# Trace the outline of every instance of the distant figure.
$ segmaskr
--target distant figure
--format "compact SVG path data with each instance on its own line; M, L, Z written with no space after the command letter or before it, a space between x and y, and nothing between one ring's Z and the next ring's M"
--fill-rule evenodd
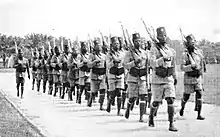
M22 99L23 97L24 88L25 78L25 73L27 70L28 76L29 80L30 79L30 75L29 70L28 60L27 59L23 57L23 53L21 49L19 49L18 52L16 59L15 57L13 68L17 69L16 70L16 75L17 91L17 97L19 97L19 94ZM19 89L21 85L21 93L20 95Z
M3 62L3 67L6 68L6 54L4 52L2 56Z

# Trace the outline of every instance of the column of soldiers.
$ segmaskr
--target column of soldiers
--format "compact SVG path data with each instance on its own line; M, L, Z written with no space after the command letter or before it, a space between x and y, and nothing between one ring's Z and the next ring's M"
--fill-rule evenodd
M139 33L132 34L132 40L129 45L125 46L123 39L120 37L111 37L109 48L105 48L105 51L104 51L100 40L94 40L92 51L89 48L88 43L84 41L80 42L80 47L75 46L71 47L66 44L63 47L63 51L56 45L52 51L42 53L43 49L38 50L39 56L34 52L32 60L32 74L33 82L32 89L34 89L35 79L37 79L37 91L40 92L41 79L43 79L43 93L46 93L46 84L48 80L48 94L55 96L59 91L59 98L64 99L66 93L67 93L69 101L73 101L73 96L76 96L76 103L82 104L82 95L85 95L85 100L87 100L87 106L91 107L98 94L100 107L99 108L101 111L106 110L109 114L111 111L111 106L113 105L116 97L117 109L117 115L122 117L121 108L126 109L124 117L128 119L136 101L136 104L139 105L139 122L144 122L143 116L146 112L147 107L150 108L149 121L148 123L150 127L155 127L154 120L158 109L164 98L166 100L169 125L169 131L178 131L174 124L174 116L175 112L174 107L177 80L175 60L176 54L175 50L171 48L167 42L167 34L164 27L160 27L156 29L157 42L142 41L142 39ZM203 83L202 84L204 65L204 61L203 53L199 49L195 47L195 39L192 35L188 35L185 43L186 49L183 54L183 58L181 64L181 70L184 71L184 90L183 97L181 101L181 105L180 116L183 116L186 103L189 98L191 93L196 92L196 96L195 109L198 113L197 120L204 120L205 118L201 116ZM29 76L28 66L25 62L25 60L21 63L24 69L20 70L19 65L20 56L22 56L22 51L19 49L18 59L15 64L18 95L19 95L19 86L21 82L21 95L22 97L24 78L22 80L20 76L27 68ZM108 93L107 102L107 108L104 109L103 104L105 99L106 93ZM126 98L128 98L126 107L125 105ZM151 103L151 95L153 100Z

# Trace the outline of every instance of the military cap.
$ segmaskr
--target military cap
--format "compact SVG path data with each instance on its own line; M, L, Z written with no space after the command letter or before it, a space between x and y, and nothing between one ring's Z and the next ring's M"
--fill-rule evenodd
M133 40L138 39L140 39L141 38L139 33L134 33L133 35L132 33L132 38Z
M98 45L102 44L100 42L100 41L101 40L95 39L93 42L95 46Z
M118 37L114 36L115 37L111 37L111 43L113 43L117 41L119 41Z
M19 47L18 52L18 54L23 54L22 48L21 50Z
M187 42L190 41L194 41L195 42L196 41L194 36L191 34L190 34L187 36L186 37Z
M159 27L156 29L157 35L165 35L166 37L166 34L167 36L166 31L164 27Z
M87 45L85 41L81 41L80 43L81 47L86 47Z

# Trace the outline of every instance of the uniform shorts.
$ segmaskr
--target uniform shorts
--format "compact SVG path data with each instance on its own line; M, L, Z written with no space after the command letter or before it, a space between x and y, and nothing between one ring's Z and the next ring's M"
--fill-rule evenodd
M94 93L98 92L100 89L106 89L107 88L106 85L105 79L101 80L91 80L91 92Z
M194 92L199 90L202 91L203 89L202 83L198 83L196 84L184 84L184 92L185 94L189 94L194 93Z
M123 90L125 86L124 81L123 79L117 79L119 80L115 79L109 79L108 81L109 89L108 87L109 91L113 91L117 88Z
M53 83L60 83L60 75L54 74L53 77Z
M65 83L68 82L68 78L67 75L61 75L60 77L61 83Z
M71 87L73 87L79 84L79 79L68 79L70 86Z
M22 77L16 77L16 81L17 85L19 83L25 83L25 79Z
M79 80L79 85L80 85L84 86L86 83L90 83L91 82L90 78L85 76L86 77L80 77Z
M127 82L128 87L127 91L128 89L128 96L129 98L138 97L138 95L148 94L147 93L146 86L146 82L144 81L141 81L137 82Z
M53 83L53 74L48 74L48 81L51 82L52 81Z
M36 72L32 72L32 78L35 79L37 78L37 76Z
M174 98L176 97L174 84L172 83L167 83L165 84L153 84L151 85L153 100L158 102L162 102L163 99L169 97L174 97Z

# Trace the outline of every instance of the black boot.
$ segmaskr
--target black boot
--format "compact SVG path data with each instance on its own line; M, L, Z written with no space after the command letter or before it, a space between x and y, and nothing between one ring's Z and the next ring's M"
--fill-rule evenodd
M71 87L68 91L68 99L69 101L73 101L72 94L72 89Z
M159 106L159 104L155 109L154 116L156 117L158 112Z
M148 101L146 99L145 103L146 101L144 108L144 114L147 114L147 105Z
M90 97L87 102L87 106L90 107L92 106L92 102L94 97L95 97L95 93L91 93L90 96Z
M140 108L140 117L139 122L144 122L143 117L143 116L145 112L145 107L146 109L145 105L146 106L145 102L140 102L139 106Z
M134 101L131 105L130 110L133 111L134 105Z
M170 123L169 124L169 131L177 132L179 130L174 126L174 122L173 124L174 120L174 114L175 110L174 112L174 106L172 105L168 105L168 119Z
M122 115L120 111L121 109L121 104L122 100L121 97L117 97L117 116L123 116L123 113Z
M151 106L150 104L151 104L152 93L150 92L148 92L148 99L147 100L148 104L148 108L152 107Z
M38 80L37 83L37 92L41 91L40 90L40 80Z
M149 117L149 125L150 127L154 127L155 126L154 123L154 116L157 109L157 107L155 107L152 105L151 105Z
M128 119L130 114L131 104L128 100L127 107L125 113L125 118ZM134 103L133 102L133 104L134 104Z
M185 102L182 98L181 101L181 108L179 114L181 116L183 116L184 112L184 107L185 109L186 100Z
M55 98L57 91L58 93L58 87L55 87L54 95L53 95Z
M47 92L46 91L46 81L43 81L43 93Z
M122 93L122 109L125 109L125 105L124 107L125 104L126 98L126 93Z
M25 87L21 86L21 97L19 98L23 99L23 96L24 88Z
M201 117L202 104L202 100L200 99L201 100L196 100L197 107L198 111L197 109L198 115L197 116L197 120L204 120L206 118L202 116Z
M109 114L111 110L112 100L110 96L107 103L107 108L106 110Z
M139 98L137 98L136 101L136 105L139 105Z
M105 111L105 108L104 110L103 106L105 95L105 91L101 90L100 93L99 97L100 109L101 111Z

